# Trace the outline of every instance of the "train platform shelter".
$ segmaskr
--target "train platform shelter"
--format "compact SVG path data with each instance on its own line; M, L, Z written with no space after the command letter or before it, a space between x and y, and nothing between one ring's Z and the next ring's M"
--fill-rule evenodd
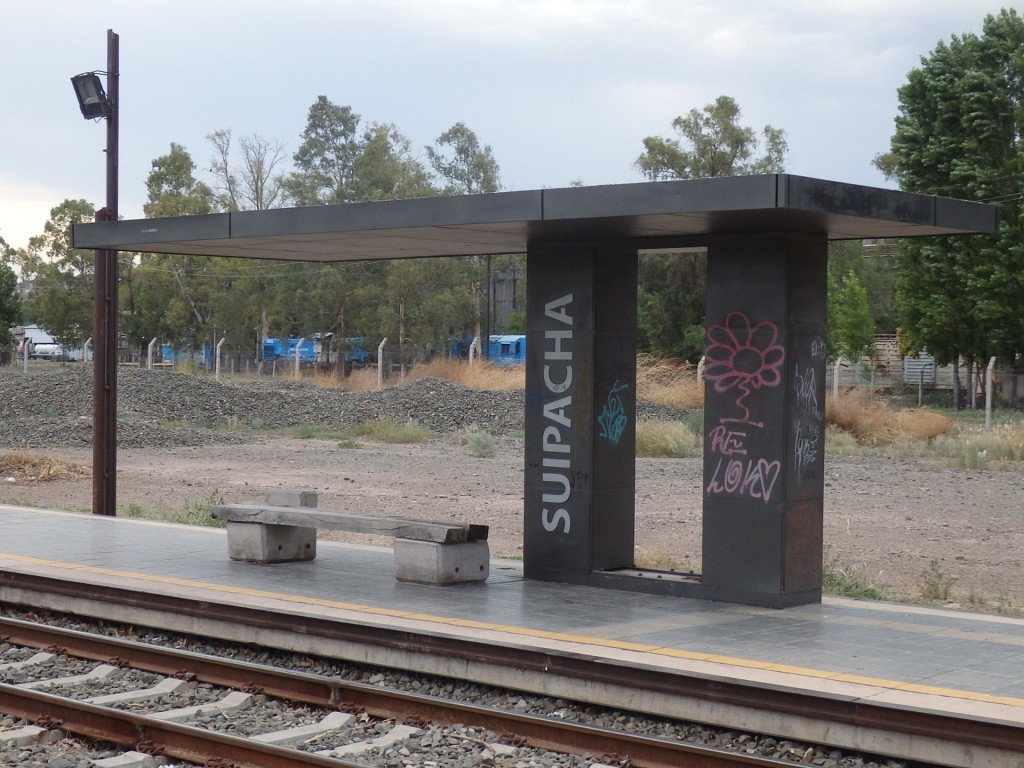
M821 602L783 610L652 594L624 595L621 591L527 579L521 561L494 560L487 582L437 586L397 582L390 548L320 541L316 560L264 566L228 559L225 530L12 506L0 506L0 601L243 641L270 642L290 649L432 672L443 640L474 646L482 669L490 649L500 657L525 652L540 654L542 669L514 661L512 670L489 669L495 684L594 701L606 694L611 705L643 707L642 700L615 701L614 687L557 688L556 671L569 663L596 662L610 670L621 666L638 679L647 675L673 686L709 685L719 698L676 715L710 723L740 716L746 728L829 743L838 736L856 744L866 730L854 723L833 723L827 734L794 713L772 719L725 700L722 690L741 681L751 698L768 688L820 696L822 712L850 709L864 720L864 707L879 707L896 721L907 712L942 712L950 719L950 738L956 739L956 723L979 722L1024 738L1024 619L902 604L825 597ZM917 734L906 744L873 745L888 755L905 748L927 763L928 741L943 734ZM269 615L290 629L283 633L257 617ZM217 621L224 604L238 625ZM392 632L390 644L371 634L376 630ZM974 754L957 764L983 765Z
M522 253L527 262L523 571L529 579L774 607L817 603L821 598L823 559L824 439L827 247L829 240L996 234L998 209L991 205L782 174L556 189L80 224L73 225L72 245L105 253L123 251L327 262ZM634 567L637 314L638 259L643 253L699 251L707 253L704 478L701 574L647 579ZM116 483L112 429L96 445L94 483ZM107 403L94 423L101 424L117 410ZM97 514L114 514L113 491L102 509ZM109 324L96 338L110 339Z

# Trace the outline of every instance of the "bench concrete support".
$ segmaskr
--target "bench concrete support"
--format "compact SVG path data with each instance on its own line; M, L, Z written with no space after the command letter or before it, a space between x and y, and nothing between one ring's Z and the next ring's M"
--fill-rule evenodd
M313 560L316 556L316 528L249 522L241 522L228 520L227 525L228 549L230 559L265 564ZM316 508L319 499L315 491L275 490L267 493L267 504L276 506Z
M454 544L449 544L400 538L395 538L394 543L395 576L399 581L439 585L485 581L489 575L489 547L487 541L473 541Z

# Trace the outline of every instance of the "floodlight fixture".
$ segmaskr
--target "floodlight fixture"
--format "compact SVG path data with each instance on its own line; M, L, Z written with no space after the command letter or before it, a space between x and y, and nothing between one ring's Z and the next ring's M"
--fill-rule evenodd
M111 103L106 94L98 72L87 72L75 76L71 79L79 104L84 119L101 119L109 116L112 108Z

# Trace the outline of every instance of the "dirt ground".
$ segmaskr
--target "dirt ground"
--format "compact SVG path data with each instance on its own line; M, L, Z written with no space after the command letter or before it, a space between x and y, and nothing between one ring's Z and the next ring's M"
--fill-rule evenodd
M494 456L474 459L464 446L442 441L406 446L365 443L360 449L341 449L334 442L314 439L268 438L253 444L119 451L117 505L180 507L216 498L234 502L259 501L270 488L304 488L319 491L320 507L444 520L489 524L491 549L495 556L521 556L522 532L522 442L512 439L501 441ZM953 579L950 602L968 607L1019 611L1024 605L1024 473L1019 468L984 471L952 469L939 462L881 457L829 457L826 462L825 541L827 560L901 596L920 600L925 573L936 560L931 581ZM699 460L641 459L637 461L637 560L654 565L667 559L679 567L701 570L701 465ZM0 478L0 502L88 512L91 502L91 479L25 482ZM48 451L89 466L91 450Z

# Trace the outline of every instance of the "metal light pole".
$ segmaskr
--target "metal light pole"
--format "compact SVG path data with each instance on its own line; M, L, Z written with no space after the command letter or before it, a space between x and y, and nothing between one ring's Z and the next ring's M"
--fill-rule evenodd
M118 252L114 250L96 250L94 256L94 277L95 281L93 331L94 346L93 373L93 514L114 516L116 512L116 381L118 325ZM118 215L119 38L111 29L107 31L107 94L103 92L96 73L87 73L71 78L85 119L105 118L107 122L106 173L106 205L95 214L96 221L117 221Z

